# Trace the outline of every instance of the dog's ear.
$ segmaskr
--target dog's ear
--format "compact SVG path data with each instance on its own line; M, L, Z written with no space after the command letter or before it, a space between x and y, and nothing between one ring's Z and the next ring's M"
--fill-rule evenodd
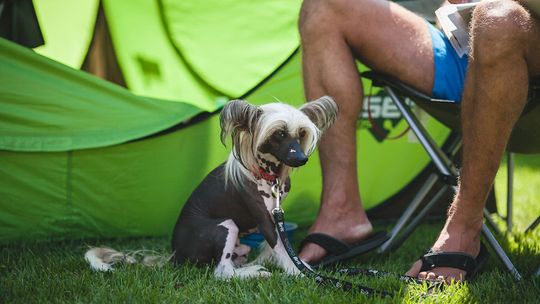
M262 110L258 107L250 104L243 100L233 100L226 104L223 109L220 116L221 136L221 140L224 145L228 135L232 135L233 141L233 145L235 144L235 140L239 131L246 131L252 134L258 120L262 112Z
M339 111L338 107L333 98L328 96L324 96L318 99L307 103L300 107L300 111L301 111L316 125L319 130L324 131L330 127L334 122L337 117Z

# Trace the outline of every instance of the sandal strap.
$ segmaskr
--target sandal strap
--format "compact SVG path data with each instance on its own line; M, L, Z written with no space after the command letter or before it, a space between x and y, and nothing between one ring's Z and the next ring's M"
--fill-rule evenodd
M422 262L422 267L420 271L424 271L431 270L438 267L446 267L459 269L467 272L468 273L472 273L477 267L477 263L475 258L470 255L464 253L458 252L430 252L425 255L421 258Z
M326 250L330 254L340 254L345 252L349 250L351 247L344 242L338 239L323 233L312 233L307 236L301 243L300 248L302 248L308 243L313 243L320 246Z

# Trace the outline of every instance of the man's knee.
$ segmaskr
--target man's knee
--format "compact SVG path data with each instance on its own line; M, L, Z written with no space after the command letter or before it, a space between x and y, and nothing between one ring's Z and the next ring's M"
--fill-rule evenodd
M333 1L325 0L304 0L301 8L298 26L301 36L304 37L312 34L319 35L327 31L329 27L335 27L338 20L335 7L341 5L343 1L337 0Z
M375 4L378 1L370 0L304 0L302 6L298 25L302 38L311 34L318 36L331 33L332 34L343 33L347 26L347 22L353 18L357 18L363 20L370 17L369 14L363 14L363 12L368 11L368 7ZM360 10L357 8L363 8Z
M486 1L480 2L474 12L471 26L473 54L475 55L475 59L483 60L498 59L502 56L506 56L512 53L520 52L524 52L527 45L527 41L532 25L531 17L529 12L516 2L511 0L502 0L498 1Z

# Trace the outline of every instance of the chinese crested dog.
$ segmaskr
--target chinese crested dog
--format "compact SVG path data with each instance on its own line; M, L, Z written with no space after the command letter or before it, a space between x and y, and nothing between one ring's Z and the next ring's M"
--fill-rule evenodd
M283 200L291 188L289 176L291 169L304 165L315 148L322 133L332 125L338 113L338 107L332 98L325 96L307 103L298 108L282 103L273 103L260 106L252 105L242 100L235 100L226 104L220 115L221 140L224 144L230 135L232 142L232 150L226 162L222 164L209 173L189 197L180 214L173 231L172 242L172 261L177 264L192 263L199 265L216 264L214 275L218 278L226 279L234 277L245 278L262 277L270 275L261 264L268 261L281 268L288 274L298 274L299 272L289 257L277 233L271 211L275 208L275 198L272 192L272 187L276 186ZM239 243L240 236L257 230L262 234L265 240L259 256L251 263L245 264L250 247Z

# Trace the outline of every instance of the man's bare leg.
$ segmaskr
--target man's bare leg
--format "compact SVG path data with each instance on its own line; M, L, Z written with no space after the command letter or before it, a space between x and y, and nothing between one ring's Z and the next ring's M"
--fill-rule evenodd
M307 100L313 100L323 95L333 96L341 109L338 120L323 138L319 149L323 174L323 188L319 213L315 222L310 229L310 233L321 232L334 236L348 243L359 241L370 233L372 228L361 203L358 186L356 155L356 122L362 106L363 94L359 76L355 63L355 58L359 58L366 64L379 71L394 75L404 82L418 88L425 93L430 94L432 89L434 69L432 60L433 54L430 34L425 21L412 13L395 4L383 0L341 1L304 1L299 24L302 39L304 83ZM326 254L323 248L309 243L300 253L301 258L309 262L316 262Z
M463 163L458 192L449 210L445 225L433 247L437 251L455 251L477 256L480 248L480 234L483 221L483 210L487 196L491 188L512 129L520 114L526 101L529 76L539 72L540 32L537 21L530 16L528 12L515 2L507 1L481 3L475 11L472 23L472 57L469 62L469 66L462 103L463 155ZM465 273L457 269L449 268L436 268L431 271L418 273L421 265L418 261L407 274L429 279L463 280Z

